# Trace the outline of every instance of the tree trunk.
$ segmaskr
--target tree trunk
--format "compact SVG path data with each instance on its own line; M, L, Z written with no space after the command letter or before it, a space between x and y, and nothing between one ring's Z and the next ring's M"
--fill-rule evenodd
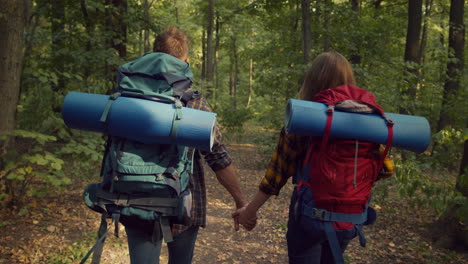
M86 37L88 38L86 41L86 52L89 53L92 49L92 44L91 40L93 35L94 25L94 19L89 14L88 9L86 4L86 0L80 0L80 5L84 21L85 21ZM88 79L91 74L91 65L86 64L84 69L84 84L86 88L88 85Z
M213 40L214 18L214 0L209 0L207 14L208 23L207 26L207 32L206 53L206 81L211 82L213 79L213 57L214 59L213 53L214 49L213 48Z
M425 50L427 39L427 34L429 22L429 18L430 18L433 5L433 0L426 0L424 16L424 20L423 24L422 31L421 41L419 58L421 59L420 63L424 66L425 54Z
M410 114L412 111L407 103L411 100L415 100L418 80L418 70L416 66L420 64L420 54L421 42L420 38L421 32L422 10L422 0L410 0L408 3L408 18L405 50L404 59L407 65L404 75L404 77L406 84L402 92L402 96L405 100L406 104L400 106L400 113L405 114Z
M176 23L177 24L179 24L179 12L177 2L177 0L174 0L175 15Z
M361 61L361 56L358 49L359 49L360 43L358 43L359 39L360 38L358 38L353 41L354 43L354 47L352 52L350 56L350 63L354 65L359 65ZM354 13L354 23L356 23L358 28L359 27L361 8L361 1L359 0L350 0L351 2L352 9Z
M247 103L246 108L249 108L250 106L251 100L253 93L253 59L250 59L249 76L249 91Z
M106 0L106 4L110 4L110 12L107 23L107 28L113 34L109 40L111 47L115 49L118 53L121 58L126 58L127 54L127 50L126 46L127 40L127 25L125 21L125 17L127 12L128 5L127 0Z
M383 0L378 0L374 1L374 8L376 8L377 9L381 7L381 4Z
M115 49L120 57L125 59L127 55L127 49L126 45L127 41L127 26L125 22L125 17L127 9L127 0L105 0L105 14L107 19L105 21L105 32L110 35L106 35L106 46ZM106 62L105 69L105 77L108 81L108 83L115 83L115 73L117 69L115 65L111 65ZM106 93L110 93L113 87L109 87Z
M303 61L306 66L309 62L310 60L311 40L311 31L310 10L311 4L310 0L302 0L302 22L303 44Z
M144 49L143 47L144 53L150 52L151 50L150 35L150 31L149 26L151 22L150 12L149 12L153 3L153 0L150 4L148 1L149 0L145 0L143 4L144 12L144 19L145 23L144 24L145 26L143 30L143 43Z
M455 110L449 106L455 98L460 86L464 63L463 59L464 35L464 26L463 22L464 10L464 0L452 0L450 8L449 39L449 59L447 65L447 74L448 78L445 83L444 92L443 105L438 129L440 130L450 125L454 125L453 117L449 113L449 109ZM454 249L459 248L463 250L468 250L468 226L465 224L468 219L466 212L466 199L456 203L445 211L441 218L437 221L435 230L441 230L433 235L437 245L446 248ZM468 140L465 140L462 160L460 165L460 169L456 184L456 189L461 192L463 196L468 197L468 175L467 171L468 157Z
M23 53L23 36L28 15L27 14L30 5L30 1L24 0L18 0L14 1L8 0L0 0L0 6L2 6L2 16L0 16L0 47L0 104L2 107L0 114L0 135L4 135L12 131L16 128L16 111L19 98L20 84ZM0 155L4 152L7 145L3 140L0 149Z
M206 31L204 30L202 30L202 41L201 45L202 49L202 59L201 57L202 63L202 68L201 73L202 79L206 80Z
M216 16L215 33L215 39L214 56L215 56L213 64L214 72L215 83L213 91L213 100L216 100L216 92L219 88L219 81L220 79L218 73L219 52L220 48L220 30L221 24L219 15L217 12Z
M465 197L468 197L468 140L465 140L464 145L464 147L462 159L460 166L459 175L457 179L456 186L457 191L461 192Z
M323 27L325 32L324 34L323 49L325 52L330 50L331 48L331 41L329 35L329 30L330 26L329 24L331 7L332 3L330 0L325 0L324 2L323 15L324 19L323 23Z
M455 125L453 113L457 104L454 104L454 101L460 88L464 65L464 46L465 30L463 21L464 13L464 0L452 0L451 2L449 24L449 51L447 67L447 78L444 86L442 108L439 119L438 128L438 132L448 126L453 126Z
M237 46L237 40L236 36L231 36L231 65L230 70L231 68L230 79L230 95L235 98L236 96L237 89L237 85L239 81L238 79L239 73L238 59Z
M65 2L60 0L51 0L49 6L51 14L50 18L51 22L51 67L53 71L59 73L65 71L64 57L61 50L65 47L66 32L65 31ZM52 91L59 94L63 93L65 82L64 76L62 74L58 74L57 83L50 82ZM61 108L60 104L54 103L51 106L53 111L57 113L61 113Z

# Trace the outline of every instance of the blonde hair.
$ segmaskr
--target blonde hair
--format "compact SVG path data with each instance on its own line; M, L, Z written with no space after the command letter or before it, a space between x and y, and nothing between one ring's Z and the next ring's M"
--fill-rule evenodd
M337 52L323 52L315 58L307 72L302 86L297 97L302 100L307 100L311 101L317 93L323 90L337 87L341 85L347 84L355 86L356 84L354 75L350 64L346 58Z
M154 52L161 52L166 53L183 60L187 58L189 53L189 48L190 40L187 34L182 31L174 26L169 26L161 32L156 38L154 44L154 49L153 47Z

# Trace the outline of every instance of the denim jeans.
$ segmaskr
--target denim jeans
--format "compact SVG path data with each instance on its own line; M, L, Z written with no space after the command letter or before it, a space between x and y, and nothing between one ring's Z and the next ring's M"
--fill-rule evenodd
M315 232L312 227L316 226L316 230L320 230L319 226L324 224L319 220L300 218L305 216L296 215L294 208L297 198L296 192L294 192L291 201L289 210L288 229L286 237L287 239L289 263L292 264L323 264L334 263L334 261L328 241L324 232ZM356 226L355 228L348 230L337 230L336 232L342 253L344 252L349 242L358 234Z
M152 232L148 232L148 230L132 227L126 227L126 231L128 239L128 243L130 256L130 260L132 264L159 264L159 259L162 243L162 238L154 242L152 240ZM169 264L188 264L192 263L193 254L199 228L198 226L194 226L180 234L175 236L173 241L167 244L169 255Z

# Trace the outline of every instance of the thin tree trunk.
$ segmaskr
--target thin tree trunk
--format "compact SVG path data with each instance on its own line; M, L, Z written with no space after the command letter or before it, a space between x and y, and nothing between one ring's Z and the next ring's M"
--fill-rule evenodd
M88 9L86 4L86 0L80 0L80 5L84 21L85 21L86 37L87 37L86 44L86 52L89 53L92 49L92 44L91 40L93 35L94 25L94 20L89 14ZM91 65L86 64L84 69L84 77L85 87L88 87L88 79L91 74L92 68L91 70Z
M213 52L214 52L213 45L213 40L214 18L214 0L209 0L208 5L207 17L208 21L207 28L207 33L206 54L206 81L211 82L213 79L213 57L214 59Z
M323 16L324 18L323 27L325 31L324 35L323 48L323 49L325 52L330 50L331 48L331 42L329 34L330 25L329 24L331 7L332 3L330 0L326 0L324 1Z
M425 10L424 15L424 20L423 24L422 31L421 41L419 58L421 59L421 65L424 65L425 57L425 50L427 39L427 33L428 29L429 19L430 18L433 5L433 0L426 0Z
M447 67L447 78L445 82L443 96L442 108L439 120L438 127L439 131L448 126L453 126L455 125L453 113L456 109L453 107L456 96L460 88L464 65L464 45L465 31L463 19L464 17L464 0L451 0L449 24L449 51Z
M215 56L213 65L214 69L215 82L215 86L213 90L213 100L216 100L216 93L220 86L219 87L219 83L218 66L219 59L220 41L220 29L221 25L220 18L218 12L216 14L215 34L215 49L214 54Z
M359 0L350 0L352 5L352 9L354 13L354 22L352 23L356 23L358 28L359 26L360 21L361 5L361 1ZM354 47L353 50L350 56L350 63L354 65L359 65L361 62L361 56L359 53L359 43L356 42L360 41L355 39L354 42L355 49Z
M204 30L202 30L202 44L201 42L202 50L202 68L201 73L202 79L206 80L206 31Z
M302 3L302 22L303 44L303 61L306 66L309 63L310 59L311 41L311 37L310 10L311 4L310 0L303 0Z
M374 8L378 9L379 8L381 7L381 2L382 4L383 0L377 0L375 1L374 2Z
M249 91L247 103L246 108L249 108L250 106L251 101L253 93L253 59L250 59L249 76Z
M148 28L150 23L151 23L150 10L153 3L154 2L149 3L148 0L145 0L143 4L144 12L144 24L145 26L143 32L143 39L144 53L150 52L151 50L151 45L149 37L150 37L150 29Z
M177 0L174 0L175 14L176 24L179 24L179 13L178 9Z
M59 73L65 71L64 57L61 51L65 46L65 11L65 2L60 0L52 0L49 7L51 12L51 59L52 67L53 71ZM62 74L58 74L57 83L52 82L50 83L52 91L60 94L64 90L65 82L64 76ZM61 112L61 105L54 102L51 106L52 110L57 113Z
M456 185L456 189L466 197L468 197L468 140L465 140L464 145L462 160L460 166L459 174L457 180Z
M416 94L418 82L418 70L416 66L420 64L421 60L420 57L421 39L420 41L421 32L422 10L422 0L410 0L408 3L408 17L406 41L404 60L407 64L407 66L404 74L404 78L407 85L402 92L402 96L407 103L416 99ZM412 107L408 107L408 103L400 106L400 113L407 114L411 113L413 111Z

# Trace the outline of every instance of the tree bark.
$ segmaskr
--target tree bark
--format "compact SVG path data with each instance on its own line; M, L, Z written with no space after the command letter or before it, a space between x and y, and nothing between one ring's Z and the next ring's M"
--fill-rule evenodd
M31 2L27 0L18 0L14 1L8 0L0 0L0 6L2 6L2 16L0 16L0 47L0 104L2 107L0 114L0 135L4 135L12 131L16 128L16 111L19 98L20 84L23 53L23 45L24 41L23 36L28 17L27 13ZM0 150L0 154L3 153L7 144L3 141Z
M310 60L311 40L311 26L310 15L311 17L310 10L311 4L310 0L302 0L302 22L303 44L303 61L306 66L309 62Z
M455 109L453 106L457 94L460 89L460 86L463 73L464 63L464 46L465 30L463 21L464 13L464 0L451 0L449 24L449 51L447 67L447 78L444 86L442 108L439 119L438 126L439 131L448 126L455 126L453 112Z
M457 179L456 185L456 189L466 197L468 197L468 140L465 140L464 145L464 147L462 159L460 166L459 175Z
M326 52L330 50L331 48L331 41L329 35L329 29L330 25L329 24L331 7L332 3L330 0L326 0L324 1L323 16L324 18L323 27L325 31L324 36L323 46L323 50Z
M465 37L463 20L464 12L464 0L451 0L449 24L450 27L449 32L449 59L447 65L447 79L445 83L443 103L441 115L438 129L440 130L450 125L454 125L453 117L449 113L449 109L455 110L449 106L455 98L460 86L464 64L463 56L464 38ZM434 233L435 244L442 247L453 249L459 248L463 250L468 250L468 226L465 224L467 219L466 212L466 199L458 202L446 209L443 215L436 223L435 230L441 230ZM468 197L468 175L467 171L468 157L468 140L465 140L462 160L460 165L460 169L455 188L462 193L463 196ZM465 128L467 123L464 123Z
M214 52L213 45L213 40L214 18L214 0L209 0L208 4L207 17L208 22L207 27L207 32L206 53L206 81L211 82L213 79L213 57L214 59L213 52Z
M410 0L408 3L408 18L406 40L404 59L408 66L405 68L404 77L407 85L402 92L402 97L408 97L405 101L414 100L416 96L418 71L416 65L419 65L421 60L420 55L421 42L420 38L421 32L422 10L422 0ZM399 111L404 114L408 114L413 110L402 104Z
M420 52L419 57L421 61L419 62L423 65L424 65L425 55L425 50L427 39L427 33L428 29L429 19L430 18L433 5L433 0L426 0L424 16L424 20L423 22L421 39Z
M246 108L249 108L250 106L251 101L253 93L253 59L250 59L249 76L249 91L248 98L246 106Z
M354 47L352 52L350 56L350 63L354 65L359 65L361 62L361 56L359 53L359 48L360 43L357 43L359 40L355 38L354 43ZM354 13L354 23L356 23L358 28L359 27L361 8L361 1L359 0L350 0L351 2L351 6Z
M52 57L52 66L56 72L62 72L64 69L64 59L60 51L62 49L65 47L65 5L64 1L58 0L51 0L49 6L51 13L51 37L52 41L51 45ZM65 82L63 75L59 75L57 83L52 83L52 89L55 93L64 88ZM52 106L54 111L59 112L61 109L57 106Z
M110 46L116 50L121 58L126 58L127 54L127 50L126 46L127 40L127 25L125 21L125 17L127 12L128 5L127 0L106 0L106 5L110 5L110 12L107 23L107 28L112 34L109 40Z
M221 23L220 19L219 14L220 13L216 12L215 34L215 39L214 56L214 60L213 64L214 72L215 83L213 91L213 100L216 100L216 90L220 87L219 84L220 79L218 73L219 52L220 48L220 31Z

